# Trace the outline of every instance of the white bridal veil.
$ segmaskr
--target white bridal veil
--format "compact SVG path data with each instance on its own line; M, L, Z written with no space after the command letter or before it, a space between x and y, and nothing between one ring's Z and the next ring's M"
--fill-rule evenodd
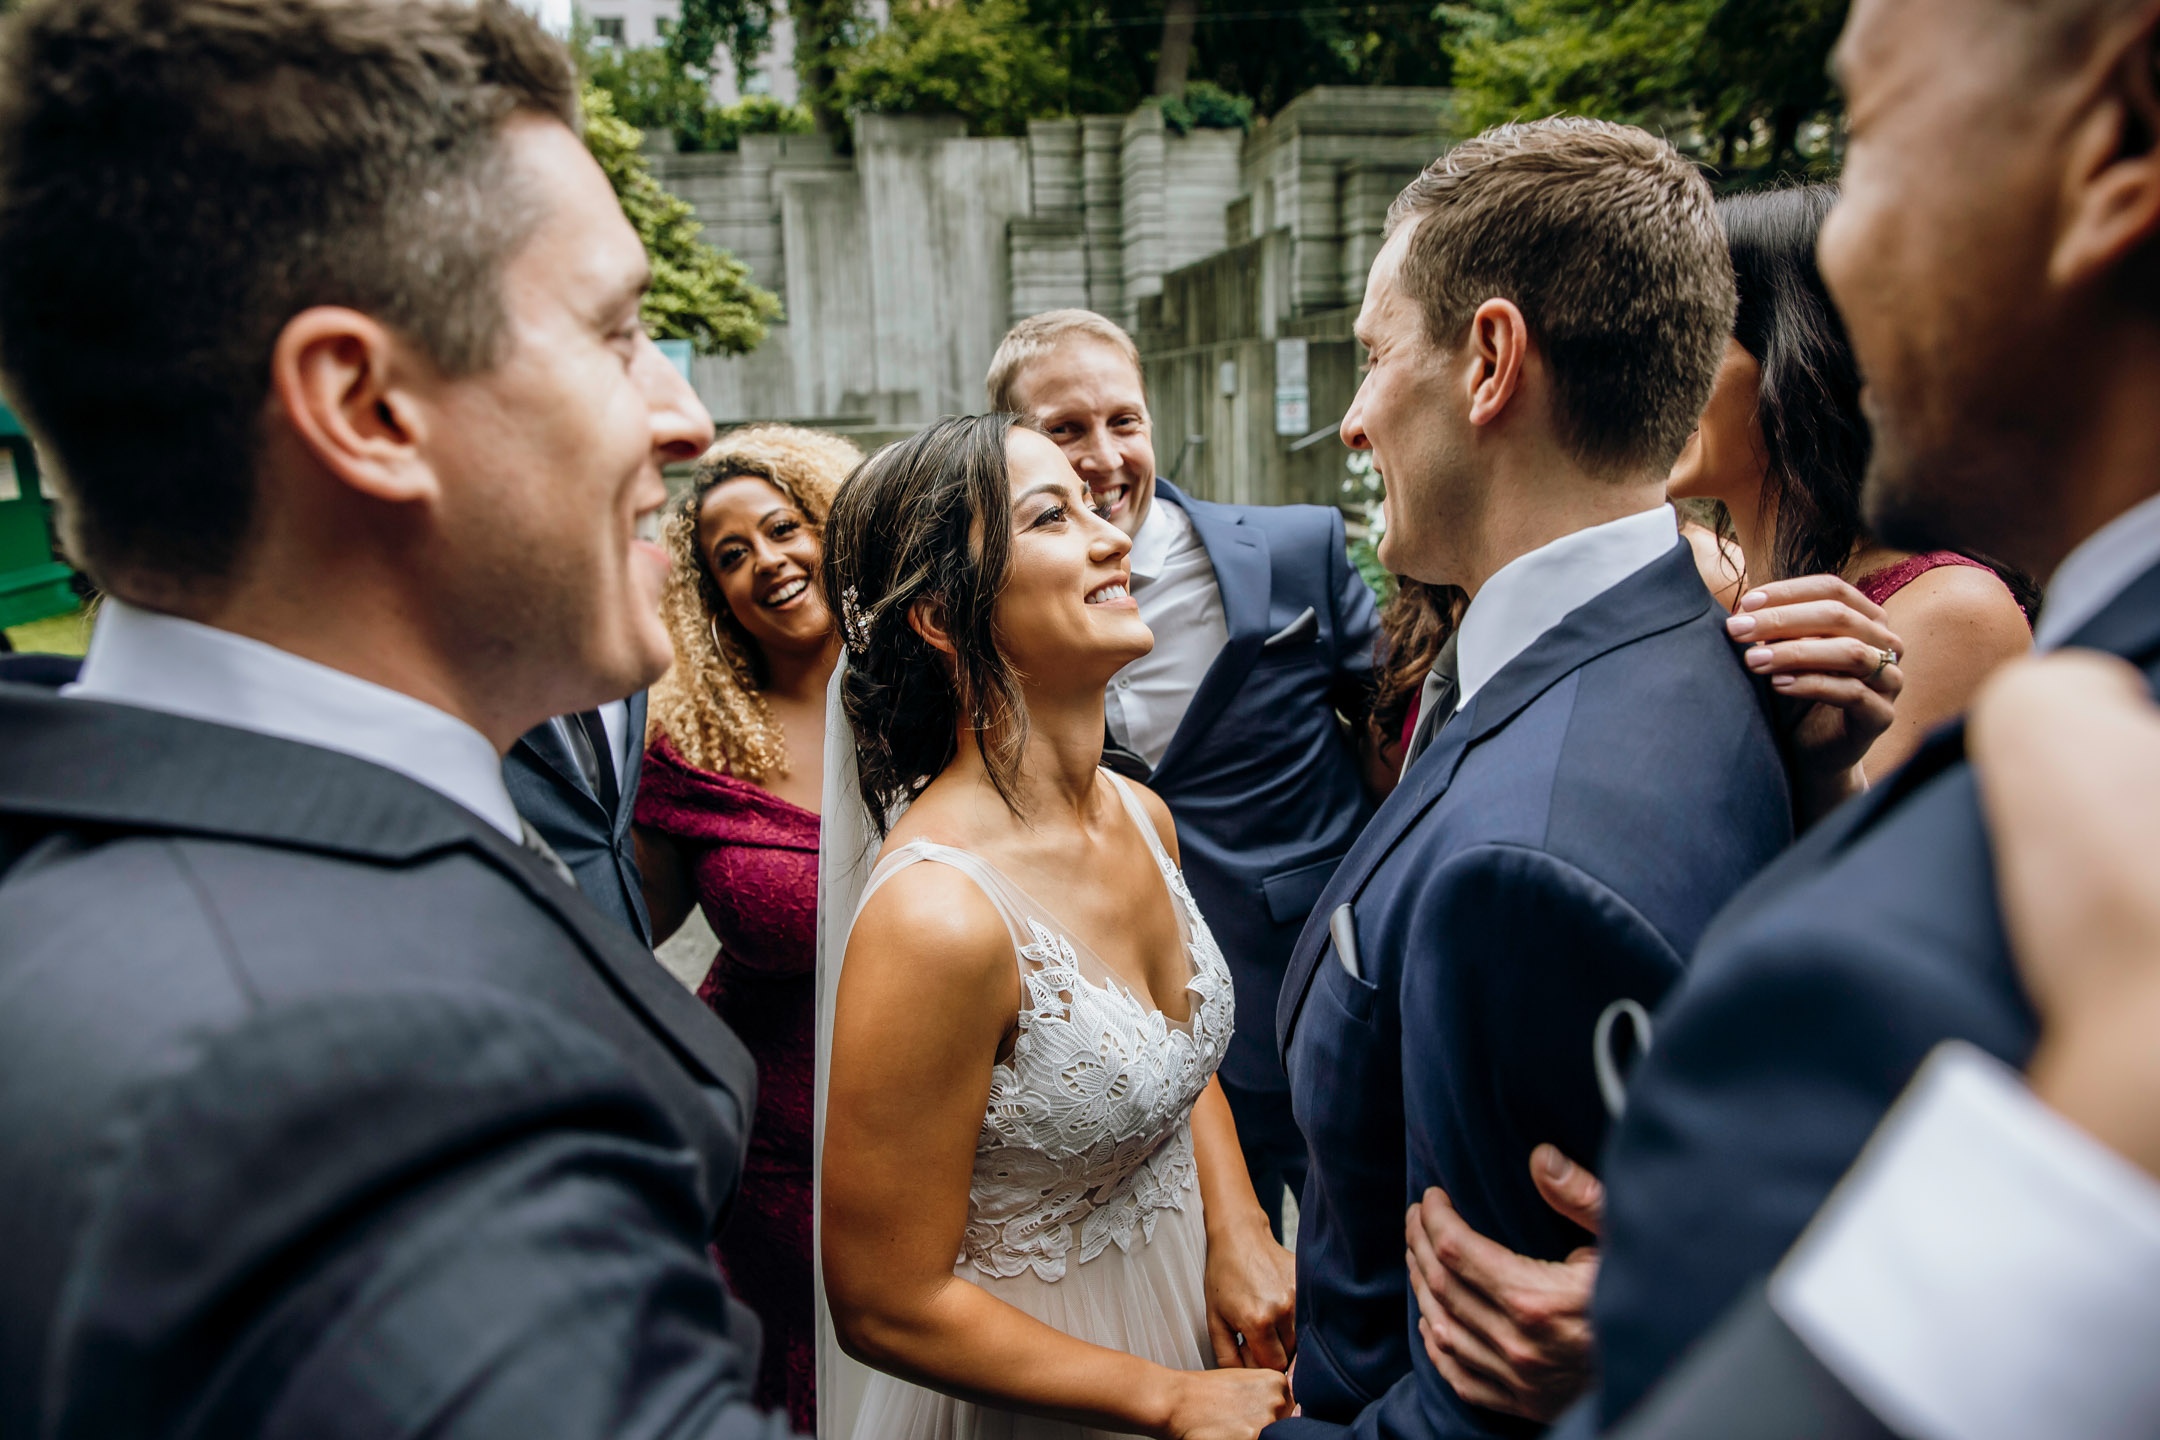
M821 811L816 966L818 996L815 1040L813 1246L818 1343L817 1362L818 1434L821 1440L850 1440L870 1370L845 1356L838 1345L825 1296L822 1271L821 1226L824 1140L835 998L848 934L879 850L876 830L860 795L855 740L840 700L849 658L844 648L827 689Z

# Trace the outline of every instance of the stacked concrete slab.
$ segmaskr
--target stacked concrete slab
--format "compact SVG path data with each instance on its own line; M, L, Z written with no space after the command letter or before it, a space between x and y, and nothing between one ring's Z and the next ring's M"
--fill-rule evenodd
M1257 501L1321 497L1339 459L1328 446L1292 452L1273 426L1274 341L1309 339L1313 422L1333 420L1347 403L1355 359L1347 326L1394 193L1445 145L1445 91L1317 89L1253 131L1169 132L1158 110L1032 122L1025 138L969 138L955 117L859 116L851 155L841 156L821 137L750 137L733 154L653 157L661 179L694 205L710 240L735 252L787 305L786 318L751 356L695 360L691 378L720 421L796 418L877 440L943 414L981 409L983 375L997 340L1013 321L1048 309L1085 305L1133 328L1149 368L1164 467L1172 465L1187 435L1205 435L1182 475L1203 494Z

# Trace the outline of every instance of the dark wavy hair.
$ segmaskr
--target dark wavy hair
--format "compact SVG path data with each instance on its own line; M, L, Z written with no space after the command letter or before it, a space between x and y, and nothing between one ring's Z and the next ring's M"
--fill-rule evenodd
M1845 331L1815 262L1816 237L1838 194L1834 186L1813 185L1740 195L1718 202L1740 294L1733 337L1760 365L1759 417L1768 460L1763 501L1774 522L1768 580L1842 571L1866 532L1861 514L1860 492L1871 444L1859 401L1861 380Z
M1010 413L946 418L870 457L841 486L826 521L823 582L831 612L840 617L849 655L841 696L858 751L861 796L883 835L891 807L911 797L954 760L961 726L976 734L992 784L1008 807L1019 814L1018 772L1028 724L1018 674L998 649L993 634L994 605L1008 575L1011 557L1010 488L1006 441L1019 419ZM917 605L927 606L954 645L950 657L935 649L907 621Z
M1821 573L1842 574L1857 546L1870 537L1862 515L1861 492L1871 450L1870 434L1860 403L1861 378L1846 330L1816 264L1817 239L1839 192L1831 185L1808 185L1732 196L1717 204L1739 289L1734 338L1760 366L1758 413L1767 459L1762 505L1773 518L1772 555L1749 558L1755 583ZM2036 611L2040 590L2024 573L1980 554L1971 556L1996 571L2030 618Z
M1464 593L1459 587L1429 584L1398 576L1395 591L1379 614L1381 630L1373 671L1373 698L1367 721L1372 741L1383 748L1397 744L1413 698L1417 696L1445 641L1456 628L1456 608Z

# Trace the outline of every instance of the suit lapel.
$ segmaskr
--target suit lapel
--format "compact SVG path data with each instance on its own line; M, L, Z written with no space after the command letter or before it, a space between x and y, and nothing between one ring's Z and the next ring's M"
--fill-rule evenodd
M605 981L693 1071L746 1097L754 1093L755 1065L739 1041L620 928L543 867L539 860L464 807L394 771L343 754L228 727L118 704L70 699L22 686L0 685L0 752L10 759L0 778L0 814L100 825L136 832L201 835L344 856L381 864L410 864L455 849L473 850L558 920L580 945Z
M1576 609L1505 666L1441 730L1348 853L1313 912L1292 956L1278 1008L1278 1045L1286 1050L1317 962L1329 945L1325 918L1343 903L1354 903L1368 881L1417 821L1444 796L1469 749L1493 735L1557 682L1605 653L1697 618L1712 606L1687 545L1681 541L1663 556Z
M570 791L609 821L613 821L586 782L582 770L555 720L549 720L529 730L519 737L513 748L520 749L537 759L558 777Z
M1464 711L1445 724L1368 823L1338 867L1310 914L1288 965L1277 1005L1277 1046L1284 1054L1321 958L1327 954L1332 941L1326 925L1340 905L1354 903L1367 881L1412 827L1448 790L1474 735L1481 734L1476 716L1482 696L1474 697Z
M1214 571L1224 609L1228 640L1200 682L1156 773L1167 773L1203 736L1238 692L1256 660L1266 636L1271 585L1270 553L1265 536L1235 512L1189 499L1167 482L1157 481L1157 501L1176 504L1187 513Z

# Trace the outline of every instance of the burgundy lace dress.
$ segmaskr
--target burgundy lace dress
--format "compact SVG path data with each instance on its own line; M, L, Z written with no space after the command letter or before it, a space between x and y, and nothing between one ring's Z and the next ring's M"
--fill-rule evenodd
M634 820L673 839L688 862L698 902L722 946L697 993L737 1034L758 1062L759 1091L741 1194L718 1240L717 1255L732 1290L764 1323L764 1346L754 1396L761 1405L786 1407L795 1430L813 1435L816 1415L812 1243L812 1132L818 817L756 785L689 766L665 736L657 736L646 752Z

